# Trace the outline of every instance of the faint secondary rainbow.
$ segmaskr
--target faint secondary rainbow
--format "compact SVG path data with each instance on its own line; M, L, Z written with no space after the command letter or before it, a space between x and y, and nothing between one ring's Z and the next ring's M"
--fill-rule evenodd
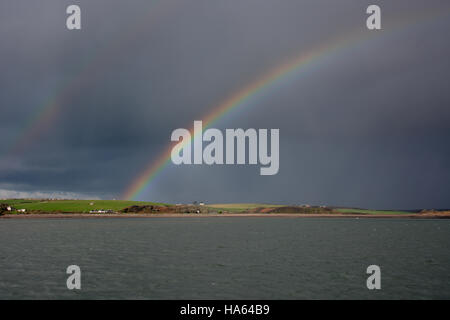
M11 160L7 158L19 154L22 152L45 131L51 128L51 124L55 122L65 103L66 103L84 87L101 74L109 65L108 63L116 51L123 45L125 41L134 39L141 33L149 30L148 26L159 22L160 19L166 17L168 12L172 11L175 2L171 1L155 0L150 6L150 10L122 33L113 43L94 51L92 55L85 64L79 66L79 72L62 84L58 90L46 99L45 103L38 106L37 111L32 115L17 136L12 139L9 145L2 154L2 163L6 163ZM84 32L82 30L73 32Z
M17 154L23 151L28 144L41 133L51 125L56 118L60 109L60 107L63 103L78 86L77 81L73 81L56 95L48 100L40 109L38 113L29 118L27 125L22 130L20 134L11 143L5 155Z
M243 105L259 93L273 86L280 81L303 69L324 57L329 56L341 50L365 40L368 40L378 35L384 31L361 32L359 28L358 30L324 43L310 51L301 53L301 54L279 65L274 68L232 95L217 106L208 114L202 119L203 123L203 131L209 127L222 117L238 107ZM166 149L160 154L158 158L150 163L128 186L125 190L121 198L131 200L137 197L156 177L171 161L171 157L172 149L177 146L176 152L178 152L192 142L195 137L193 127L190 131L191 135L191 139L182 143L174 142L170 143ZM444 12L429 12L409 15L397 20L388 27L392 30L397 30L401 27L407 26L416 22L419 17L421 22ZM445 16L449 13L445 10Z

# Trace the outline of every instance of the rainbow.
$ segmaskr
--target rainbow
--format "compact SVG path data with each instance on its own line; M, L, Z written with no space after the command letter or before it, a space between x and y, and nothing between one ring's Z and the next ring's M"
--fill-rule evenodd
M383 31L367 32L355 31L326 42L310 51L301 53L301 54L277 66L257 79L235 93L212 109L212 111L203 118L203 130L208 128L224 116L239 107L244 105L260 93L273 87L279 82L300 71L320 60L352 45L358 44L362 40L368 40L380 34L384 33ZM191 139L182 143L174 142L170 143L157 159L151 162L128 186L123 193L121 198L129 200L135 199L157 176L171 161L171 153L176 144L179 151L194 140L193 127L190 131L191 135ZM400 19L395 23L388 28L397 30L401 27L407 26L417 20L418 16L414 15ZM435 11L420 14L421 20L427 20L437 15ZM448 9L444 11L448 14Z
M330 42L281 64L229 97L217 106L207 115L202 119L203 123L203 130L207 129L221 118L238 107L243 105L259 93L271 87L276 83L302 68L312 64L315 61L328 54L330 54L341 48L345 47L353 40L354 36L344 39L340 39ZM123 194L122 198L131 200L137 197L145 188L171 161L171 153L176 144L179 151L188 144L195 138L193 127L190 131L192 139L181 143L176 142L170 143L168 147L163 151L159 157L146 168L138 176L128 187Z
M21 153L26 147L28 145L45 130L50 127L51 123L56 119L62 105L65 100L77 86L74 80L73 84L64 88L61 93L51 98L40 108L39 112L29 119L27 124L21 132L11 144L7 150L6 155L15 155Z
M167 11L172 11L175 2L156 0L151 4L149 12L144 14L142 18L137 20L133 25L128 28L111 44L98 49L94 53L85 64L79 67L79 72L59 87L55 94L47 98L45 102L37 108L37 111L28 120L26 124L14 139L10 143L3 154L2 163L8 163L10 157L19 155L34 141L50 128L52 123L57 119L66 102L70 101L71 97L79 93L83 87L84 87L97 76L107 69L111 56L111 52L116 52L128 39L135 39L138 32L149 32L148 24L154 24L167 15Z

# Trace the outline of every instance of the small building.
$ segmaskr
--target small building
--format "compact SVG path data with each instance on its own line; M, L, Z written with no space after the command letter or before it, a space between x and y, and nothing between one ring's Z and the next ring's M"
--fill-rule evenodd
M93 213L114 213L114 211L109 209L105 210L106 209L101 209L99 210L91 210L88 212Z

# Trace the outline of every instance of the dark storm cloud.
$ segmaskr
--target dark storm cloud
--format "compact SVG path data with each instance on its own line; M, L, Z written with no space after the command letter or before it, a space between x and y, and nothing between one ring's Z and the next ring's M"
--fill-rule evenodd
M222 100L285 60L358 28L365 30L365 8L374 1L302 1L298 0L190 1L43 1L37 2L7 0L0 3L0 100L2 123L0 130L0 197L19 191L31 194L61 192L91 197L116 198L136 176L164 150L173 129L191 126ZM280 173L274 176L260 176L258 166L170 166L141 194L141 199L175 202L202 200L209 202L267 202L304 203L391 208L450 207L446 192L450 187L449 142L450 136L450 96L448 88L450 41L446 32L450 26L448 15L438 16L397 31L390 31L388 22L426 11L448 11L447 1L376 1L382 8L383 28L382 35L324 58L289 80L257 97L237 112L232 113L216 124L217 128L280 128ZM29 140L23 153L7 154L9 149L48 102L58 101L59 111L53 122ZM82 31L68 31L65 27L65 8L74 2L82 8Z

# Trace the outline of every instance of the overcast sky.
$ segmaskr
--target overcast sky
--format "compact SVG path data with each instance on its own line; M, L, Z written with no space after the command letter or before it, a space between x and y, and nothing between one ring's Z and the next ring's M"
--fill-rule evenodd
M127 186L169 145L171 132L177 128L189 128L223 100L285 61L351 32L361 32L363 38L370 38L326 56L277 85L269 88L216 123L215 128L280 128L280 170L276 176L259 176L259 166L167 166L137 199L166 202L256 202L296 204L304 203L377 208L450 208L450 36L450 4L445 0L364 1L342 0L247 0L119 1L3 0L0 4L0 197L47 196L91 198L119 198ZM379 4L382 10L382 31L370 31L365 27L366 9L369 4ZM82 9L82 30L66 30L66 6L77 3ZM49 121L36 120L50 102L57 103ZM399 27L399 20L409 22Z

